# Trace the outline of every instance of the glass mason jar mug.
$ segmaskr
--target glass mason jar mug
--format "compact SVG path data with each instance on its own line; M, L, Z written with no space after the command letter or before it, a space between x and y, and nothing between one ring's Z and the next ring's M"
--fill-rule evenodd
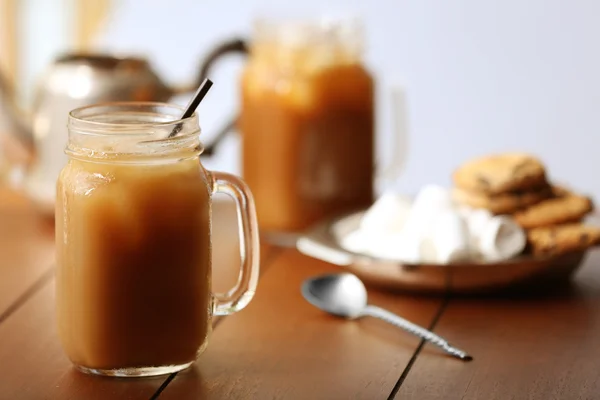
M202 148L199 137L200 130L197 115L179 121L182 108L160 103L111 103L75 109L69 116L69 140L66 151L70 159L58 179L56 211L57 273L56 286L58 330L64 350L77 368L85 372L113 376L148 376L175 372L189 367L207 344L212 315L226 315L243 309L252 299L257 284L259 249L256 215L253 198L243 181L229 174L206 171L198 161ZM211 196L215 192L223 192L234 198L240 222L242 272L235 287L226 294L212 294L211 288ZM178 136L167 138L173 129L180 129Z
M258 218L261 229L271 232L288 233L301 231L324 218L370 206L373 201L374 148L374 118L373 79L362 63L362 28L355 20L337 20L326 23L311 21L293 23L264 20L256 23L254 39L250 47L250 56L242 77L242 109L240 117L240 129L242 133L243 176L257 198Z
M279 241L287 236L292 238L316 222L343 213L368 207L373 203L375 166L374 157L375 136L374 131L374 81L363 60L363 28L359 19L349 18L284 20L264 18L256 21L251 40L237 39L223 43L210 52L201 74L207 74L217 60L233 51L249 54L240 81L241 101L239 128L241 135L242 175L256 198L259 226L265 237ZM216 138L224 136L225 129Z

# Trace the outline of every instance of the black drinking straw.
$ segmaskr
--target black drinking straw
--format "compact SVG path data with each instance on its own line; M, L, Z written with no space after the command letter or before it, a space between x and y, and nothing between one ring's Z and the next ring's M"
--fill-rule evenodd
M213 83L210 79L206 78L201 84L188 104L182 116L181 115L181 120L192 116L198 106L210 89ZM175 136L181 131L182 127L182 123L180 122L175 126L171 132L168 137L170 138Z

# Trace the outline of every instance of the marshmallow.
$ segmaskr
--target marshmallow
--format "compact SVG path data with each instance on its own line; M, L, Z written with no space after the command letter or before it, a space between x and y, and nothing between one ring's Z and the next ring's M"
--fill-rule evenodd
M361 229L358 229L347 234L340 238L340 243L341 247L353 252L358 253L365 253L369 252L369 240L371 236L367 234Z
M396 233L400 232L411 208L411 201L408 197L389 192L383 194L365 213L362 218L360 224L360 229L366 232L375 233Z
M370 232L365 232L361 228L342 237L340 243L343 248L356 253L361 253L384 259L392 260L396 260L408 263L421 263L420 246L420 241L409 238L405 239L400 233L385 233L385 234Z
M482 229L479 238L479 251L485 261L499 261L508 259L521 253L526 245L526 236L522 228L508 216L495 216L488 221Z
M480 237L485 227L493 217L493 216L488 210L484 209L471 209L464 217L467 225L470 236L475 238Z
M401 234L389 234L384 237L380 237L370 248L371 253L379 257L391 260L396 260L411 264L421 263L420 242L417 238L406 238Z
M400 234L411 207L411 201L408 197L393 193L388 191L380 197L365 213L361 219L359 229L350 233L341 239L341 246L351 251L365 253L377 257L402 261L411 263L419 262L418 245L409 240L404 240Z
M420 263L424 263L435 264L439 262L436 247L433 239L429 237L426 237L420 240L419 255L420 253Z
M435 261L444 264L468 260L472 256L471 251L469 231L466 223L462 216L456 211L449 210L440 214L436 219L430 239L435 253Z
M412 240L405 240L400 233L395 233L368 232L362 229L357 229L340 238L340 245L347 250L357 253L362 253L376 257L385 259L402 261L408 263L419 263L421 259L419 251L419 242Z
M446 189L440 186L434 185L428 185L419 191L411 207L402 230L402 234L406 237L416 237L421 240L430 235L437 217L443 212L454 209L453 201L450 192Z
M484 209L462 208L460 212L467 226L469 237L469 242L473 252L478 253L480 252L479 245L479 240L487 224L489 223L493 216L488 210Z
M427 185L420 190L412 204L407 197L389 192L380 197L361 219L358 229L341 238L341 246L354 252L412 264L425 263L436 263L445 264L477 259L493 262L509 259L523 251L526 243L525 232L509 216L494 216L486 209L475 209L455 204L450 191L438 185Z

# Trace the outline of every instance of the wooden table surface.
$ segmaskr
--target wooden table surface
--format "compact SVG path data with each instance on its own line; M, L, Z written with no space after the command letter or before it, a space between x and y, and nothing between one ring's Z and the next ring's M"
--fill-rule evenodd
M214 320L214 331L208 348L191 370L164 377L140 379L119 379L88 376L74 370L62 352L56 336L54 320L53 227L36 213L22 196L6 189L0 189L0 399L260 399L486 399L600 399L600 259L600 253L592 253L569 287L543 297L437 298L386 293L370 289L370 301L434 330L475 356L474 362L465 363L449 358L436 349L377 320L343 321L324 314L304 301L299 292L301 280L316 274L340 270L330 265L302 256L297 251L262 245L261 276L257 293L252 303L240 313ZM238 263L235 218L232 207L225 203L216 203L214 210L214 284L216 289L225 289L234 281Z

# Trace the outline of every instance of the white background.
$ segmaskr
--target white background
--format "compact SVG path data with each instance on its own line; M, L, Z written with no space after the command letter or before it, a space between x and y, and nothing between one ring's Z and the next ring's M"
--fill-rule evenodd
M104 30L98 40L98 48L141 54L148 57L158 72L170 83L184 83L196 74L200 58L220 40L240 34L249 34L253 16L271 14L311 16L346 13L361 15L367 30L367 63L376 78L378 87L378 146L380 158L388 159L393 129L390 96L393 85L402 85L405 89L408 111L408 150L404 172L398 178L397 186L412 193L425 183L449 184L451 170L466 158L493 151L522 150L535 152L546 162L552 177L596 196L600 195L600 179L595 178L600 162L600 0L461 0L339 1L303 0L299 2L255 0L238 1L148 0L115 0ZM68 32L64 27L65 13L47 13L47 7L36 9L41 3L64 7L68 0L28 0L27 18L37 26L28 26L28 49L23 54L26 72L22 88L27 92L33 78L54 53L68 45ZM241 58L223 62L211 77L216 84L200 110L206 139L237 107L237 79L242 63ZM235 140L229 140L209 166L236 172L238 158Z

